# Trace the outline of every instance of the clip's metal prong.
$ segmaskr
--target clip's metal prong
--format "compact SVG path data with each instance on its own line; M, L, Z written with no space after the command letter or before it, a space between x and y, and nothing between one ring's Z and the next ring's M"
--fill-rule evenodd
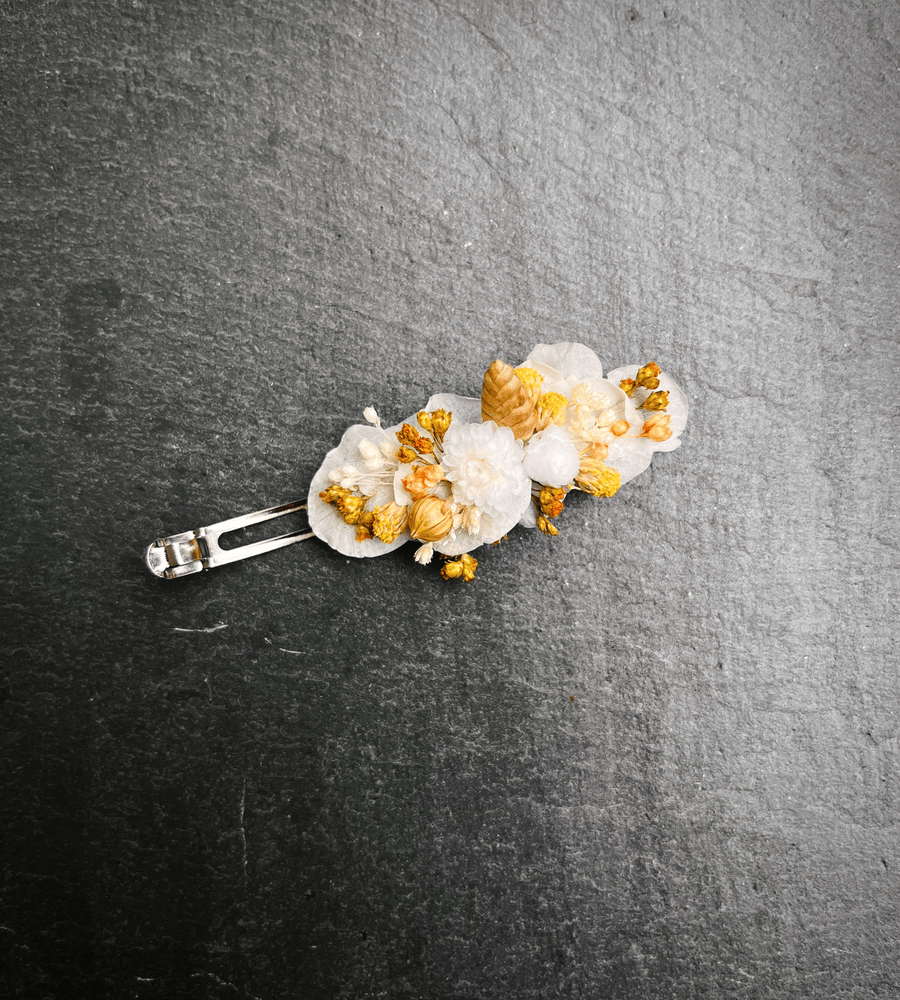
M271 551L312 537L314 532L298 530L258 542L227 550L219 546L219 536L256 523L306 509L306 503L299 500L214 524L209 526L159 539L147 547L145 558L147 567L156 577L172 579L192 574Z

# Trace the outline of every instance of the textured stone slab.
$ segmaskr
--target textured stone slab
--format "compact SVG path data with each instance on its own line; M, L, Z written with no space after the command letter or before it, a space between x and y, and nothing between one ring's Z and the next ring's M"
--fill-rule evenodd
M898 12L891 4L851 2L826 10L779 4L288 3L205 5L83 2L72 6L9 4L0 11L2 166L3 492L7 517L2 703L5 885L0 921L13 995L45 997L704 997L886 997L898 982L896 520L893 428L898 302ZM609 367L655 359L682 384L694 407L683 446L609 500L571 502L556 540L521 531L483 557L474 583L452 587L401 550L377 560L351 561L314 542L167 585L142 574L141 549L153 538L302 496L322 457L368 404L399 420L437 391L476 394L486 365L558 339L588 343Z

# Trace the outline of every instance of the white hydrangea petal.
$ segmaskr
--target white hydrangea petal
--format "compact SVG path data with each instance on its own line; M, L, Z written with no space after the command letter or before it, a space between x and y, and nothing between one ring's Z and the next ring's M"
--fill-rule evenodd
M401 426L386 431L370 425L352 425L345 432L338 446L330 451L311 481L307 511L310 528L319 538L344 555L359 558L379 556L396 549L409 539L408 532L403 532L393 543L385 543L376 538L356 542L356 526L347 524L333 505L325 503L318 495L333 484L328 475L330 470L341 467L359 456L359 442L366 439L378 444ZM363 476L360 485L363 493L373 496L370 508L390 501L393 497L393 484L376 475Z
M653 447L647 447L651 442L633 437L622 437L614 440L609 446L609 454L602 462L616 470L619 474L623 485L638 476L650 466L653 453Z
M574 376L580 381L590 377L603 378L602 364L594 351L582 344L568 342L553 344L537 344L521 367L535 367L535 363L545 364L559 371L563 378Z
M451 426L455 423L459 424L476 423L481 423L481 398L465 397L447 393L431 395L424 409L431 412L437 409L443 409L452 414Z

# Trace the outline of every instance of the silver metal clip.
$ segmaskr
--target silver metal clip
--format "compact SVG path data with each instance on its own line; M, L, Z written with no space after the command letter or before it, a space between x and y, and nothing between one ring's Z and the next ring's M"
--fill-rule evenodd
M271 551L312 537L314 533L300 530L232 549L222 549L218 543L220 535L266 520L306 509L306 503L300 500L237 517L205 527L159 539L147 547L145 558L147 566L152 573L164 579L174 579Z

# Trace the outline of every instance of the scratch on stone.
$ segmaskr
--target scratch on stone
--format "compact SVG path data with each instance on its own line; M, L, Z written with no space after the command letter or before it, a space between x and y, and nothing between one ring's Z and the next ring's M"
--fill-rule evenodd
M296 655L303 655L303 651L289 649L282 647L275 647L280 651L291 654ZM265 642L272 646L272 641L266 637Z
M247 865L248 861L247 856L247 843L244 825L245 802L246 794L246 781L243 782L242 793L240 804L240 830L242 845L242 854L244 874L246 878Z
M221 623L209 628L197 628L197 629L178 627L174 627L172 631L186 632L207 633L211 633L228 627L226 623Z

